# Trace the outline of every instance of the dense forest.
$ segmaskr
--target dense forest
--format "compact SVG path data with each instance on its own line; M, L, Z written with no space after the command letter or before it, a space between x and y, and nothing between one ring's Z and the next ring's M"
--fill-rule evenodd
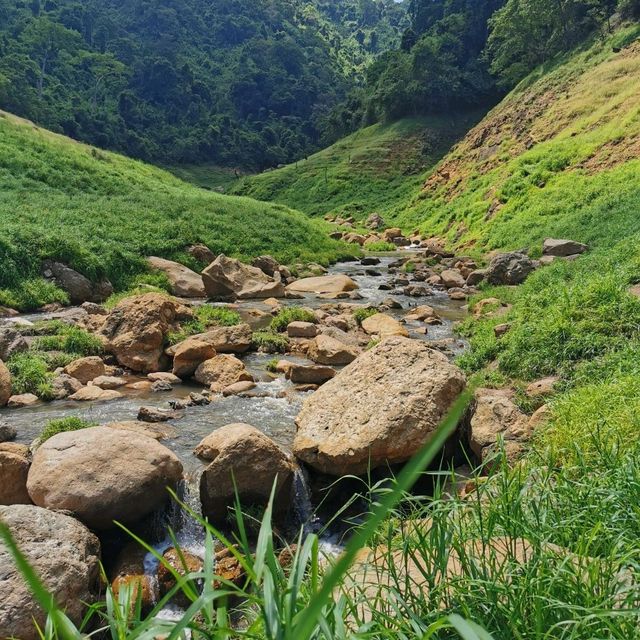
M296 159L322 144L326 116L358 81L358 72L380 51L396 46L409 21L403 4L390 0L346 0L337 4L326 0L258 0L249 3L236 0L86 0L0 0L0 108L19 114L53 130L102 147L123 151L128 155L164 163L204 162L260 168Z
M365 86L356 88L345 102L332 113L329 126L336 136L379 121L393 121L406 116L446 113L453 109L460 111L494 103L536 67L573 48L595 34L603 34L611 29L611 18L618 11L622 19L640 16L640 0L410 0L408 7L411 25L404 33L399 48L382 53L368 69Z

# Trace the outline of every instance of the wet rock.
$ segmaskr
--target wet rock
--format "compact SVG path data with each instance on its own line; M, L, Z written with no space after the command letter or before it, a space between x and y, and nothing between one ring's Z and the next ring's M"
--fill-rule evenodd
M373 256L366 256L361 259L360 264L364 266L375 266L381 264L381 262L380 258Z
M0 505L32 504L26 486L28 473L30 465L30 461L27 455L23 455L14 451L0 450Z
M199 383L209 387L211 391L219 393L225 388L242 381L253 381L253 377L248 371L240 360L234 356L225 354L219 354L199 365L195 372L194 377Z
M326 334L321 334L315 338L309 343L308 354L309 359L317 363L324 365L345 365L350 363L358 357L360 350L357 348L344 343Z
M345 275L338 274L307 278L295 281L287 287L287 291L293 293L312 293L318 295L324 295L330 297L336 297L340 294L358 289L358 285L350 278Z
M83 525L69 516L28 505L0 506L0 519L9 529L26 559L65 613L76 625L80 625L88 605L96 600L99 590L99 571L100 545L98 539ZM14 637L23 640L39 640L40 636L35 627L34 620L43 630L47 616L38 604L14 563L8 549L0 541L0 638Z
M516 405L514 401L515 394L510 389L476 389L470 422L469 441L471 449L481 462L485 462L495 451L499 438L504 441L505 452L509 460L514 460L521 455L524 445L530 437L529 419Z
M91 384L106 390L113 390L118 389L126 385L128 381L126 378L117 376L99 376L91 381Z
M0 443L3 443L14 440L17 436L17 430L12 426L4 422L0 422Z
M54 261L48 260L43 263L42 269L42 273L45 278L53 282L68 294L71 304L80 304L87 301L96 302L101 302L107 299L113 292L113 288L109 282L104 280L96 284L92 283L89 279L65 265Z
M158 293L150 293L140 296L136 296L122 300L111 312L107 318L101 332L106 337L108 350L115 355L119 364L137 372L148 373L162 370L165 364L164 347L166 337L169 332L176 330L180 322L192 319L192 312L173 298Z
M427 297L433 295L433 293L430 287L425 285L417 284L412 284L405 287L403 291L404 295L411 297Z
M269 276L260 269L244 264L237 260L221 255L202 272L202 276L207 296L212 299L236 298L243 299L254 299L274 297L279 298L285 296L285 289L279 273L275 274L275 278Z
M307 384L320 385L335 377L336 371L332 368L327 366L309 365L309 366L290 363L286 376L295 384Z
M489 284L496 285L517 285L522 283L536 268L536 263L524 253L518 252L497 254L491 261L486 271L486 279Z
M105 389L93 385L89 386L83 387L80 390L69 396L69 400L84 402L105 402L114 400L122 397L122 393L115 390Z
M24 337L13 327L4 327L0 329L0 360L6 361L14 354L26 351L28 348L28 344Z
M57 434L40 446L35 454L28 477L27 488L34 503L42 507L69 511L94 530L111 529L114 520L127 524L140 520L162 505L168 498L167 487L175 487L182 476L182 464L171 451L154 440L140 434L102 427L93 427L76 431Z
M182 413L172 410L148 406L144 406L139 408L137 419L140 421L150 423L156 423L167 422L173 420L177 420L183 417Z
M543 244L543 255L547 256L562 257L566 257L573 256L584 253L588 250L588 245L571 240L546 238Z
M216 351L209 341L203 339L198 337L191 337L171 348L168 352L173 358L173 374L181 378L187 378L193 375L200 364L212 358L216 355Z
M92 356L79 359L72 362L64 368L64 373L79 381L84 385L97 378L105 375L106 371L104 363L100 357L96 356Z
M123 550L118 554L112 574L111 586L115 597L120 599L124 594L124 589L128 591L133 611L139 599L144 612L148 611L155 605L155 591L151 576L145 573L145 562L146 550L135 541L127 544Z
M287 326L287 333L290 338L314 338L317 334L318 330L315 324L310 322L294 321Z
M177 376L171 373L167 372L155 372L147 375L147 378L152 382L165 382L171 385L181 384L182 380Z
M151 386L151 391L154 393L169 392L173 390L173 387L171 383L165 380L158 380L153 382Z
M331 475L360 474L371 468L407 460L427 441L465 385L464 374L441 354L431 349L422 342L393 336L361 356L306 400L296 420L298 429L293 446L294 454L317 470Z
M14 395L9 398L7 405L10 408L16 408L16 409L29 407L34 405L39 402L39 398L33 394L28 393L24 394Z
M408 331L399 321L386 314L379 313L365 319L362 323L362 328L367 334L376 336L380 339L384 339L393 336L401 336L408 337Z
M256 386L255 382L251 381L242 381L226 387L222 390L222 395L225 397L240 395L248 392L255 388Z
M150 423L137 420L129 420L127 421L122 421L114 422L103 425L104 427L123 431L131 431L156 440L161 440L173 434L173 433L170 429L154 427Z
M382 301L382 305L383 305L389 309L394 309L399 310L403 308L401 303L391 297L387 297Z
M157 257L150 257L146 259L151 268L164 274L167 278L171 286L171 293L177 296L187 298L204 298L206 294L203 282L201 276L182 264L161 258Z
M0 407L5 406L8 402L12 394L12 386L11 375L8 369L2 360L0 360Z
M197 556L183 549L178 550L172 546L163 553L163 562L158 565L157 577L160 597L163 597L175 587L177 582L173 571L182 577L201 572L203 568L204 564L203 560ZM176 604L182 604L188 606L190 603L186 597L179 592L175 598Z
M151 381L147 380L144 380L126 384L126 388L135 391L145 391L150 390L152 385Z
M451 300L461 301L466 300L467 296L466 291L460 288L452 288L448 290L448 295Z
M441 319L433 307L426 305L421 305L421 306L411 309L409 314L404 318L408 321L427 322L425 323L432 324L441 323Z
M53 399L58 400L65 399L81 390L83 385L80 381L66 374L59 374L53 379L51 383Z
M195 450L197 456L212 461L202 474L200 488L201 501L204 515L214 522L224 522L235 500L236 486L243 507L266 506L277 477L274 509L275 513L282 514L290 509L294 468L290 459L273 441L253 426L245 424L231 424L215 431L202 441Z

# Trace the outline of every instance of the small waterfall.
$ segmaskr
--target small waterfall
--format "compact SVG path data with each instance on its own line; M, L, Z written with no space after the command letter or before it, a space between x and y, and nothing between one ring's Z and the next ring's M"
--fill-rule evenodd
M185 510L177 503L173 502L173 512L170 524L180 546L196 555L202 555L204 551L204 544L205 536L203 527L194 516L201 517L200 486L200 478L203 470L197 470L186 476L179 484L176 492L181 503L185 505L189 511Z
M303 471L300 467L296 467L293 484L294 502L294 510L298 526L302 527L305 536L312 533L317 533L321 527L320 522L315 514L311 498L311 492L305 475Z

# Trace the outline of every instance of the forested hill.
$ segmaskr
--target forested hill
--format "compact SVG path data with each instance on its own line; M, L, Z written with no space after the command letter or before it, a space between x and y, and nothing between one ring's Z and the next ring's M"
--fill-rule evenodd
M0 107L66 135L133 156L165 163L205 162L261 168L293 160L322 145L326 116L357 83L360 72L376 53L397 45L408 23L404 4L389 0L130 0L0 0Z

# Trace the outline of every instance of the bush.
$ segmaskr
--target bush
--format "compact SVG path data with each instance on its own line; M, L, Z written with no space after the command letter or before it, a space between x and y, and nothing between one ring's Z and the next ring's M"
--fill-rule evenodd
M397 246L392 243L387 242L383 241L379 241L367 245L363 248L368 252L377 252L375 253L384 252L393 252L397 250Z
M191 336L206 332L207 329L213 326L235 326L241 323L242 319L240 315L237 311L224 307L217 307L209 305L203 305L195 309L195 318L182 326L179 331L173 332L168 335L169 344L177 344Z
M270 323L270 329L275 332L281 332L286 331L288 325L292 322L299 321L315 323L317 322L315 315L310 309L299 307L287 307L280 310Z
M289 341L286 336L272 331L259 331L253 333L252 342L254 349L267 353L286 353L289 346Z
M354 318L359 326L368 318L378 313L377 309L370 307L358 307L353 313Z
M32 393L44 400L48 400L52 399L52 392L51 381L53 376L46 361L41 355L34 352L26 352L13 355L7 362L7 366L12 376L12 386L14 394L19 394Z
M71 416L69 417L52 420L48 422L39 437L39 444L42 444L52 437L60 433L75 431L95 426L98 424L76 417Z
M44 351L61 351L68 354L72 354L80 356L85 356L100 355L104 349L102 341L97 337L78 327L74 326L61 324L54 334L41 337L36 340L35 345L36 349Z

